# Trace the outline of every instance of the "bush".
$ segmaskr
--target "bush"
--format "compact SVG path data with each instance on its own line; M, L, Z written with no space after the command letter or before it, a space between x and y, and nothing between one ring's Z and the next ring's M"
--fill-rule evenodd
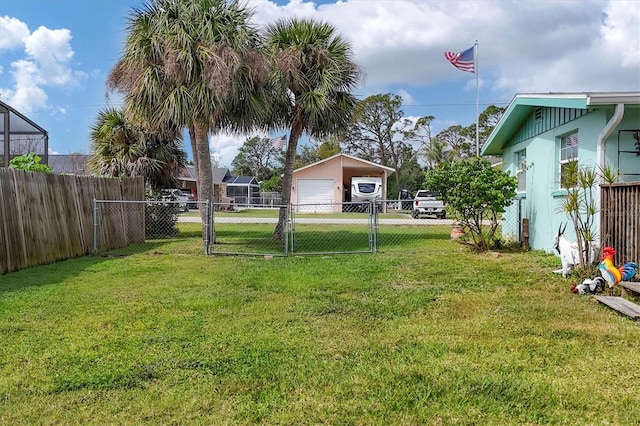
M440 193L448 208L457 218L458 223L462 226L470 242L480 251L484 251L495 246L498 241L496 234L498 223L498 214L504 212L505 208L512 202L517 184L517 179L508 173L492 167L488 160L480 158L474 158L442 163L432 170L425 173L426 178L423 187Z
M145 207L145 239L156 239L172 237L176 236L179 231L176 224L178 219L179 207L178 203L170 203L166 204L153 202L155 203L148 203ZM147 197L147 201L162 201L162 196L156 194Z
M31 153L17 156L12 159L9 163L9 167L14 169L48 173L52 171L52 167L46 164L40 164L41 157L32 152Z

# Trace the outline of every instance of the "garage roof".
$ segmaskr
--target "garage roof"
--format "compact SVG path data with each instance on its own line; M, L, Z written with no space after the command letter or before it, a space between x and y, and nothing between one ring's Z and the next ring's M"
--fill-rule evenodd
M338 157L342 157L351 159L362 163L370 166L385 170L391 174L395 172L393 168L381 165L359 158L342 153L338 153L330 157L302 167L295 170L294 169L294 173L313 167L323 163L328 162Z

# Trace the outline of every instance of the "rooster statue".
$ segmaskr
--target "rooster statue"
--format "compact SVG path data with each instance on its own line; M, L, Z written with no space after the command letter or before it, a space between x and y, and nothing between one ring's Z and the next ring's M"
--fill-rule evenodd
M616 253L615 249L611 247L604 247L602 255L601 262L599 265L599 269L602 276L607 282L609 287L609 294L613 295L613 287L621 281L629 280L635 276L638 270L638 265L634 262L628 262L619 267L616 267L613 262L613 257Z
M604 291L605 284L605 280L602 276L598 276L592 279L586 279L580 284L572 284L571 290L573 293L587 295L597 294Z

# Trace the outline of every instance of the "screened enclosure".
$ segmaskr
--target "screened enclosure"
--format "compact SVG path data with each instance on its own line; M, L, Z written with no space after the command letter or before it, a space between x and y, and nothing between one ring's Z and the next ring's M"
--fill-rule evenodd
M25 116L10 106L0 101L0 153L2 153L0 160L0 167L7 167L11 159L17 156L33 152L42 158L41 163L48 164L48 135L47 131Z

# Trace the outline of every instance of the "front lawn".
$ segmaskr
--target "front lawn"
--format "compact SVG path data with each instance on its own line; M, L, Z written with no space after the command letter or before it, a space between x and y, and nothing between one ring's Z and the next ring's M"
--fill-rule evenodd
M571 282L550 273L559 267L559 259L539 253L474 254L443 237L413 242L406 249L370 254L276 258L250 257L207 257L197 251L185 256L170 243L157 242L124 255L80 258L0 276L0 424L216 424L387 424L391 425L448 424L518 425L529 424L605 424L636 425L640 419L640 359L640 325L569 291Z

